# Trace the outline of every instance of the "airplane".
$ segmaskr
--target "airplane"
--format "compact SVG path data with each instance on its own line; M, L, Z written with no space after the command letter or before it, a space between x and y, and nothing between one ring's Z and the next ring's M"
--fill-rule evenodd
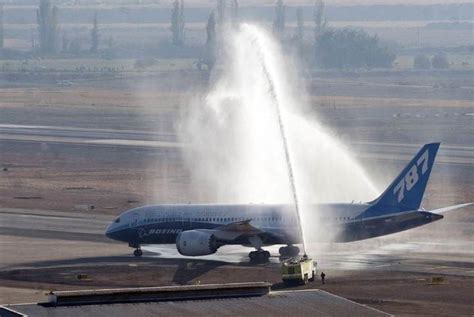
M169 204L138 207L125 212L115 219L106 229L106 236L112 239L128 243L135 250L134 255L138 257L142 255L141 245L158 244L175 244L179 254L186 256L201 256L214 254L223 245L240 245L256 248L248 254L251 261L269 260L270 253L261 247L272 245L285 245L278 250L282 257L296 256L300 251L296 245L302 241L294 206L289 204L243 204L239 205L223 204ZM302 208L305 212L304 223L314 224L314 230L305 230L305 239L310 242L348 242L362 240L396 233L437 221L443 218L442 213L467 206L472 203L463 204L427 211L420 207L425 190L440 143L425 144L398 176L378 198L366 203L344 203L309 205Z

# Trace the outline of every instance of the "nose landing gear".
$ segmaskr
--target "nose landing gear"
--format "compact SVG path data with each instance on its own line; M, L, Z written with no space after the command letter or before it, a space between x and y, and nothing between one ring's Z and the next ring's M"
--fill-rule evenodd
M135 257L141 257L143 253L141 249L139 248L137 248L133 253Z
M136 257L140 257L144 254L143 253L139 244L133 243L129 243L129 245L130 247L135 249L133 253L134 256Z

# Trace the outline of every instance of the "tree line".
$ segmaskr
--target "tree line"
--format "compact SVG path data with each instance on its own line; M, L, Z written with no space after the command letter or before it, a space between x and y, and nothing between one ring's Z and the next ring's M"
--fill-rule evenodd
M360 68L391 67L396 56L390 49L382 44L377 36L369 34L362 29L348 28L339 29L331 27L326 15L324 0L316 0L313 7L312 18L312 26L313 36L306 36L307 28L304 15L307 11L300 7L296 9L296 27L291 35L287 27L287 6L284 0L276 0L274 8L274 20L272 26L272 32L287 50L292 50L306 60L322 68L351 69ZM112 37L102 38L99 25L99 18L96 13L91 20L89 47L83 49L80 40L69 40L66 32L61 32L58 18L60 13L58 7L52 4L51 0L41 0L36 13L38 41L32 40L32 49L38 54L44 56L54 56L60 52L81 55L87 53L104 56L113 56L116 44ZM198 68L205 66L212 68L221 49L221 37L226 35L221 32L226 24L237 26L240 18L238 0L216 0L215 8L209 14L205 28L206 36L205 44L199 52ZM185 0L176 0L172 3L170 19L170 51L174 53L186 49L187 45L186 37ZM0 49L4 47L3 8L0 4ZM436 67L447 64L438 58L430 64ZM415 67L420 68L427 63L419 58L415 60Z
M293 48L297 53L305 56L320 67L345 69L383 67L391 67L396 56L386 47L382 46L377 36L372 36L363 30L350 28L338 29L330 28L325 12L325 3L321 0L317 0L314 5L313 19L314 25L314 42L308 46L305 40L304 12L302 6L296 9L296 20L297 24L293 35L288 36L286 29L286 6L283 0L277 0L275 4L275 16L272 27L273 35L280 40L284 46ZM215 30L217 26L220 30L225 23L237 26L239 18L239 6L237 0L231 0L228 7L229 0L217 0L215 10L210 13L206 27L207 37L204 56L197 65L206 65L212 69L219 49L219 37ZM185 31L184 10L184 1L175 0L171 20L171 25L173 44L181 47L185 45L184 35Z
M32 50L36 53L42 56L53 56L61 52L80 53L83 51L80 43L77 39L70 41L67 36L67 32L63 32L61 37L61 31L58 20L59 16L59 10L57 6L51 4L51 0L41 0L36 11L37 31L38 39L37 43L34 36L32 39ZM96 53L99 51L100 39L98 19L97 14L95 14L91 22L92 26L90 32L90 46L89 51L92 53Z

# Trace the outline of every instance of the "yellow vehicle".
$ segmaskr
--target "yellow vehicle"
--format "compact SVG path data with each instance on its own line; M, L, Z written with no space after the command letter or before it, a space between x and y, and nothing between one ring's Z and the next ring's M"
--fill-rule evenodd
M285 285L296 284L306 284L315 280L317 263L305 255L301 257L294 257L287 260L282 263L281 267L281 271L282 279Z

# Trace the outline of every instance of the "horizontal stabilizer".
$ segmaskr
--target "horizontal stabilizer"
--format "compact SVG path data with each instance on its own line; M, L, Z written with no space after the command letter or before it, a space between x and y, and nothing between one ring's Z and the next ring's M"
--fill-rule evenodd
M430 210L429 212L437 214L441 214L449 211L461 208L472 205L474 205L474 203L463 203L465 204L460 204L446 207L433 210Z

